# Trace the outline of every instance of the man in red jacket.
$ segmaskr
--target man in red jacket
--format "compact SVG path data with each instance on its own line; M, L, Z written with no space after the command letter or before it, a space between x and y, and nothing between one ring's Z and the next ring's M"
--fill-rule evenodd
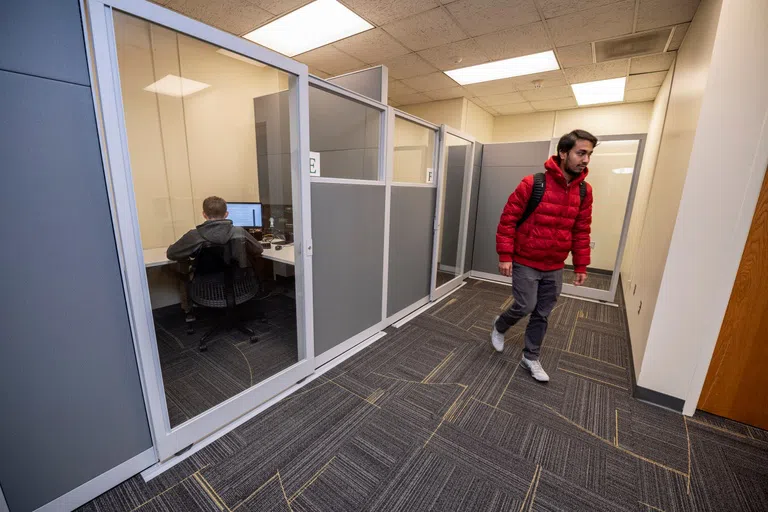
M491 343L499 353L504 350L504 335L510 327L526 316L531 315L525 334L525 345L521 366L529 371L535 379L541 382L549 382L549 377L538 360L543 339L547 329L548 317L555 305L561 292L564 261L572 251L576 286L582 285L587 278L586 270L590 262L590 230L593 198L591 185L583 183L588 173L587 167L598 139L584 130L575 130L561 137L557 147L558 154L552 157L545 163L544 192L536 209L519 225L531 197L536 181L534 176L526 176L509 198L498 225L496 238L500 274L512 278L514 302L508 310L494 320L491 333Z

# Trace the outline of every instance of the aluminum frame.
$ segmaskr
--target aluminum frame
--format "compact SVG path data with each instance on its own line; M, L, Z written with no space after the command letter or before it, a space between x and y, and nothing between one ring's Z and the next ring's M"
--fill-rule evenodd
M89 27L93 42L93 60L96 70L91 69L93 83L98 85L101 111L102 142L105 178L111 190L110 200L116 239L133 338L154 446L159 460L166 460L181 450L211 434L312 373L314 369L311 238L309 179L308 172L309 153L308 72L307 66L233 35L224 32L144 0L89 0L87 4ZM299 360L295 364L180 425L170 428L144 264L131 172L117 57L113 13L115 9L240 54L292 74L289 108L291 121L292 185L296 235L296 294Z
M430 289L430 299L434 301L453 290L468 276L470 272L463 272L466 253L466 243L472 178L474 170L474 157L476 140L472 136L443 124L440 129L440 145L437 176L438 186L433 236L433 246L432 277ZM440 216L443 206L443 198L447 181L443 180L442 174L447 171L447 154L448 150L447 135L452 135L470 143L465 158L465 170L462 188L462 200L460 218L458 247L456 267L461 273L446 283L438 287L436 282L437 277L439 256L439 240L441 227Z
M614 141L638 141L637 155L635 161L632 180L628 196L623 223L609 290L600 290L586 286L578 286L568 283L563 283L562 293L568 295L610 303L614 302L620 276L620 270L629 229L633 207L639 181L639 177L643 159L647 134L628 134L620 135L599 136L599 142ZM553 138L550 142L550 154L556 154L558 138Z

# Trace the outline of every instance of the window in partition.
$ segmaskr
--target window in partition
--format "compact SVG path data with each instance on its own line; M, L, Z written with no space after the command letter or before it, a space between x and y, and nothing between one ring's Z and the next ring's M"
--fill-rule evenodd
M228 256L225 249L206 250L209 242L229 240L233 229L242 241L244 232L231 226L230 220L260 239L269 234L271 225L289 240L292 229L291 207L291 132L296 126L287 96L296 90L297 78L280 70L147 21L115 11L115 27L118 62L133 189L147 273L160 364L171 428L179 425L298 362L296 307L292 265L274 262L291 260L294 248L287 246L270 259L268 249L260 258L243 246L231 245L240 267L233 271L237 284L237 325L253 332L212 328L223 318L228 270L220 273L220 259ZM231 205L228 220L222 201L203 201L210 196L218 196ZM254 334L261 341L252 344Z
M310 152L319 153L321 177L364 180L380 180L380 140L382 111L360 102L321 89L310 85L309 94L310 138Z
M435 141L437 137L436 131L408 120L395 116L394 136L393 182L428 184L435 183Z

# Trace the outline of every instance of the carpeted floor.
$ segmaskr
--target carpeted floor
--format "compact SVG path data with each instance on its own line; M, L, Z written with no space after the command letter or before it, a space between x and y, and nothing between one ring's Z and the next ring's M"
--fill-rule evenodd
M619 308L563 298L552 315L541 361L553 379L548 385L538 384L519 365L524 325L511 329L504 354L494 353L488 340L488 326L509 299L509 287L478 281L473 281L400 329L391 329L383 339L149 483L137 476L81 508L85 511L387 511L618 511L768 511L768 433L701 413L692 419L632 399L624 312Z
M590 288L601 290L609 290L611 282L612 276L608 274L589 272L588 273L587 281L584 286ZM572 284L575 277L575 275L573 271L569 269L564 269L563 282L566 283Z
M250 343L248 337L238 331L221 331L209 342L207 351L201 353L198 348L200 339L216 321L218 312L196 307L197 321L193 323L195 330L194 334L187 334L188 327L178 306L171 306L153 311L159 352L170 422L172 428L182 423L290 366L298 361L295 300L279 291L262 300L254 300L238 308L249 327L255 331L260 341L254 344ZM259 321L257 313L264 314L266 322Z

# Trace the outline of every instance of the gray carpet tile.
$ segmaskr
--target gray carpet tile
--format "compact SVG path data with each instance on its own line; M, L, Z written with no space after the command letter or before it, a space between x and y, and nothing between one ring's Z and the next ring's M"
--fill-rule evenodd
M584 286L590 288L601 290L609 290L611 282L612 276L608 274L588 272L588 277ZM571 283L574 281L575 275L573 271L568 269L564 269L563 276L563 281L566 283Z
M552 314L540 359L552 380L547 384L538 383L519 365L526 323L522 322L509 331L504 353L496 353L489 344L490 323L510 301L510 287L471 279L468 284L401 328L388 328L388 335L151 482L135 477L81 508L88 511L169 510L274 511L560 511L768 511L768 432L700 412L691 419L632 399L624 309L562 297ZM194 401L212 401L236 390L236 382L257 379L278 367L274 361L294 353L266 333L261 349L236 336L221 337L214 361L183 354L187 343L175 339L183 325L170 325L157 339L175 387L168 394L172 415L183 417Z

